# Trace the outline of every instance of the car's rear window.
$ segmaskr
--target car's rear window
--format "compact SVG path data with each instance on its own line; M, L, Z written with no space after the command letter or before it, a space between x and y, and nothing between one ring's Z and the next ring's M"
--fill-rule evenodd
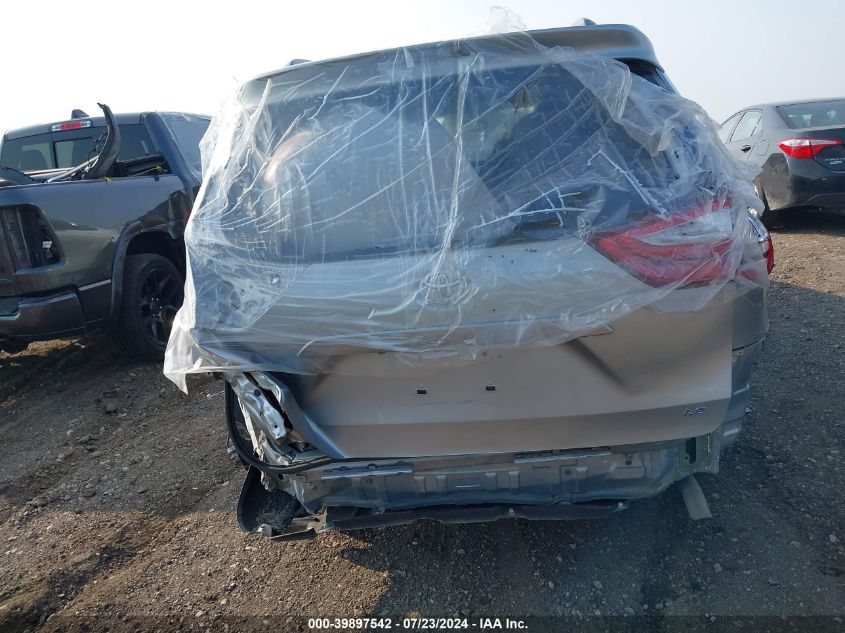
M778 106L777 109L788 125L794 129L798 129L831 126L845 125L845 100L831 100L815 102Z
M48 133L12 139L8 139L3 142L0 164L21 171L33 171L58 168L63 169L77 166L94 156L95 142L104 131L104 127L86 128L84 135L78 130ZM125 161L157 153L146 127L142 124L120 124L121 140L119 160Z
M563 226L576 216L562 211L577 207L595 192L584 192L583 182L597 170L619 175L620 182L608 190L624 191L630 184L613 165L626 165L642 188L661 188L675 178L663 154L649 152L617 123L595 94L559 64L480 67L470 73L429 75L422 79L404 76L398 81L372 85L366 78L371 71L365 66L334 76L328 71L317 78L321 85L280 75L265 104L267 118L257 124L255 158L267 151L259 163L245 167L229 191L233 205L245 204L273 212L280 205L267 199L274 191L256 183L285 182L285 207L302 218L278 218L279 226L299 226L291 233L280 230L277 235L287 243L271 246L292 256L323 258L430 248L448 238L455 245L489 243L549 225L556 233L579 230L577 226ZM631 213L624 204L607 204L600 212ZM443 227L454 229L450 238L442 235ZM458 223L448 222L450 212L458 215ZM354 71L361 75L342 85ZM582 221L593 212L588 209L581 216ZM566 188L576 181L575 192Z
M79 138L66 140L58 140L54 144L56 155L56 166L60 168L67 168L76 166L86 161L92 157L94 146L94 139L90 137Z
M2 146L2 155L0 155L0 165L23 171L33 171L54 168L55 164L52 151L50 134L42 134L14 139L4 139Z
M630 59L625 59L624 62L632 73L648 81L653 84L671 92L675 92L675 89L662 70L650 63L642 60Z
M126 161L151 155L156 154L157 150L154 145L149 133L143 124L134 124L132 125L120 125L121 139L121 143L119 157L119 161Z
M202 172L200 148L200 142L208 128L210 121L207 117L185 114L160 113L161 118L171 133L185 160L188 167L198 179L202 180Z

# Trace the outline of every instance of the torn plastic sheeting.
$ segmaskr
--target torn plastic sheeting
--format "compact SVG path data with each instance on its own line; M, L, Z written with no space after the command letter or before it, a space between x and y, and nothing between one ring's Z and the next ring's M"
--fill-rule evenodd
M699 310L728 284L732 293L766 282L763 256L750 248L746 208L756 202L749 169L729 156L716 137L710 120L697 105L632 74L625 64L606 57L541 46L525 33L399 49L292 67L245 85L235 100L216 117L203 143L204 182L186 232L188 267L185 304L176 319L166 355L165 373L184 389L185 373L221 370L268 370L296 373L363 372L381 374L400 364L432 369L442 363L468 363L490 348L561 344L649 304L661 309ZM338 362L365 353L388 356L369 362Z

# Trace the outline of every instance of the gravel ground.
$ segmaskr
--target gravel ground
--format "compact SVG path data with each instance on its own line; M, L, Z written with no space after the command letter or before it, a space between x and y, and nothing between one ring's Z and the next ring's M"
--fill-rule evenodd
M129 630L291 630L305 627L303 616L348 617L562 615L567 628L675 630L705 622L735 630L775 629L782 616L826 616L819 620L789 621L789 630L840 630L845 627L845 533L843 447L845 280L845 219L813 213L795 219L774 234L777 261L770 297L771 333L753 379L753 413L738 444L725 456L720 476L698 476L715 516L711 521L691 522L676 488L600 522L533 523L518 521L459 526L426 524L351 533L326 533L311 541L276 545L239 532L233 511L243 473L224 453L223 384L205 376L191 380L189 397L176 390L154 366L125 361L104 337L38 344L21 354L0 356L0 631ZM551 622L531 621L532 631L552 627ZM755 616L742 624L725 616Z

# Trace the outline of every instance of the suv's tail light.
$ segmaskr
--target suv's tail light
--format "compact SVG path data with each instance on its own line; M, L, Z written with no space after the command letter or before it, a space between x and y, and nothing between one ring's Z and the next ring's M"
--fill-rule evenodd
M730 200L720 200L688 212L679 214L667 219L662 218L622 230L595 234L589 241L597 250L636 277L653 286L662 286L675 284L698 285L711 282L724 274L727 254L731 248L731 238L733 233Z
M764 249L764 253L766 258L767 270L768 273L771 273L774 267L774 252L773 243L770 235L768 235L765 244Z
M794 138L792 139L787 139L779 143L780 149L789 156L796 158L808 159L816 156L819 152L828 147L843 144L839 139L822 139Z
M774 267L774 250L771 235L761 221L755 216L749 215L749 219L757 243L760 247L766 260L767 272L771 273Z

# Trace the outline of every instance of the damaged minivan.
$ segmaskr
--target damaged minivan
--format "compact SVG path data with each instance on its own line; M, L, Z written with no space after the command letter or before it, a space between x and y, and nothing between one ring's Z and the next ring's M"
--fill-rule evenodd
M602 517L681 481L691 514L707 512L693 473L717 473L721 453L739 434L748 403L748 377L767 328L765 289L772 264L771 240L747 210L758 205L748 168L727 155L704 111L675 92L646 37L632 26L588 26L499 34L296 64L246 83L213 122L203 144L204 182L188 225L186 302L174 323L164 372L184 389L187 373L214 372L226 379L226 416L232 449L249 469L238 506L241 527L281 540L306 537L327 528L350 529L418 521L472 522L511 517L554 519Z

